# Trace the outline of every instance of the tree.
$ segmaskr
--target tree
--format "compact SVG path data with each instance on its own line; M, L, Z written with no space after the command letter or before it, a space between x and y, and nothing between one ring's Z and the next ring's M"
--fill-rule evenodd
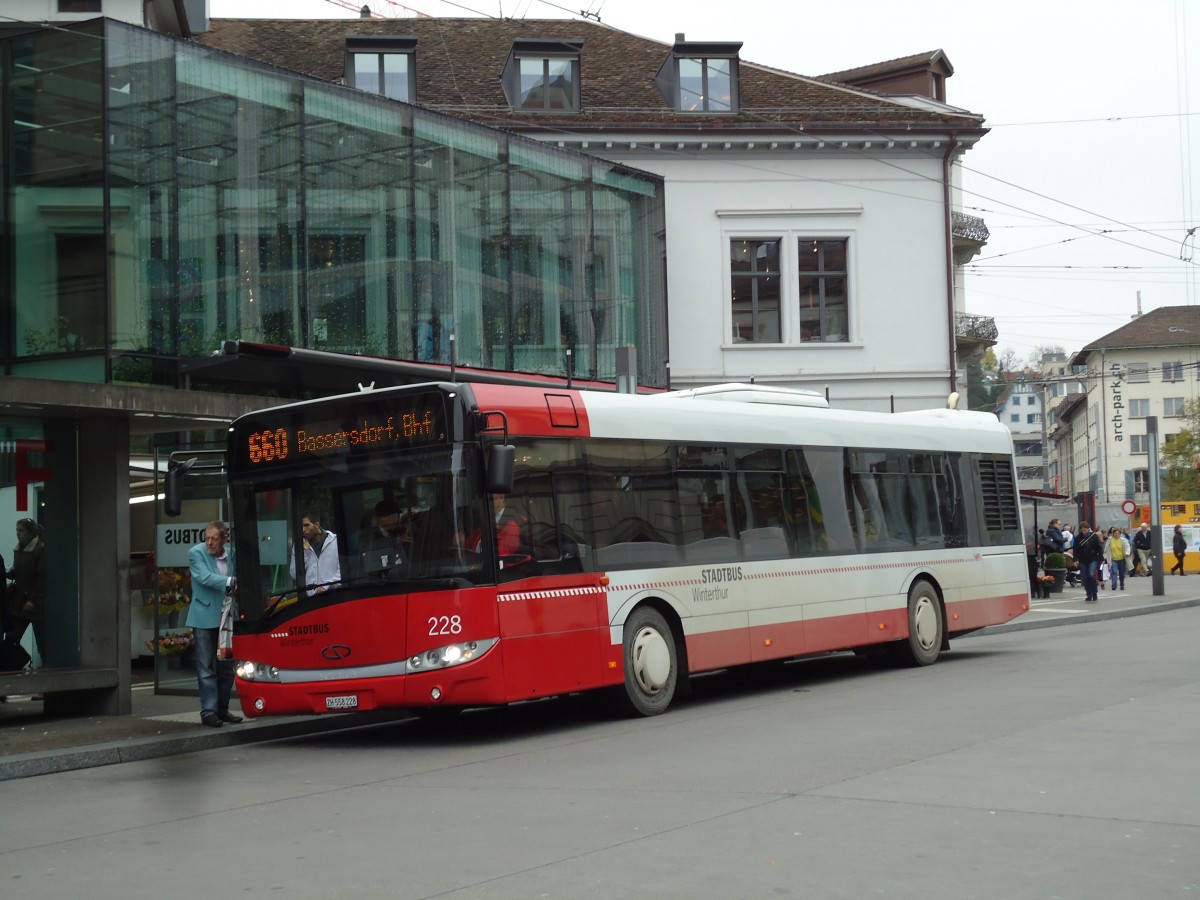
M1028 359L1028 367L1033 369L1038 372L1043 372L1043 359L1047 356L1059 355L1066 357L1066 350L1060 345L1054 345L1046 344L1035 346Z
M1005 372L1020 370L1021 366L1014 351L1008 348L998 359L993 349L989 348L977 362L968 363L966 370L968 391L967 406L972 410L994 413L997 399L1003 391L1007 383L1004 377Z
M1190 400L1185 403L1182 416L1184 427L1177 433L1167 438L1162 447L1159 462L1163 472L1162 501L1194 500L1200 496L1200 401Z

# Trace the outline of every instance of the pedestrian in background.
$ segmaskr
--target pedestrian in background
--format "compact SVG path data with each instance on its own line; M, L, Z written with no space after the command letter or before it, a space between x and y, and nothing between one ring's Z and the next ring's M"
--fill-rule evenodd
M1063 552L1065 548L1064 536L1061 529L1060 519L1056 518L1052 518L1049 522L1046 529L1046 535L1052 546L1048 552Z
M1181 525L1175 525L1172 541L1172 549L1176 559L1176 563L1170 571L1170 575L1178 571L1181 577L1185 575L1184 568L1184 561L1187 548L1187 539L1183 536Z
M1134 535L1132 540L1133 558L1133 575L1150 576L1150 568L1151 535L1148 522L1143 522L1138 531Z
M1109 538L1105 545L1105 559L1109 568L1112 590L1125 590L1126 564L1132 553L1130 542L1117 526L1110 528Z
M1085 602L1098 602L1098 591L1097 574L1103 555L1103 544L1098 534L1091 531L1089 524L1081 521L1075 543L1075 557L1078 562L1085 592Z
M32 518L22 518L15 524L17 543L14 549L12 565L6 577L14 583L8 590L7 618L4 639L19 645L27 629L32 626L37 648L45 665L47 654L45 619L46 567L44 531Z
M242 717L231 713L229 708L234 678L234 663L232 659L218 659L217 650L221 610L226 592L235 585L233 554L225 548L229 539L229 528L224 522L215 521L206 526L204 543L195 545L189 549L189 563L192 582L192 598L186 622L193 629L195 658L201 708L201 720L204 725L215 727L243 721Z

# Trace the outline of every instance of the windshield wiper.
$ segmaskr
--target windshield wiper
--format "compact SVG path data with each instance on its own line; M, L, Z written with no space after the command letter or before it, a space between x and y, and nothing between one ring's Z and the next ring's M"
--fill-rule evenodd
M277 596L264 611L262 618L264 620L268 620L276 610L284 606L290 605L299 599L299 593L295 590L283 592Z

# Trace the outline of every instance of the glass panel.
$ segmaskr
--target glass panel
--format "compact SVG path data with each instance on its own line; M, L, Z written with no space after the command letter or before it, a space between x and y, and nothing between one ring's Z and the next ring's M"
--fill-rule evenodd
M569 59L549 59L548 64L548 79L545 92L545 108L557 110L569 110L574 108L574 87L572 81L573 62Z
M415 338L414 356L421 361L451 362L451 334L457 363L498 368L507 367L506 340L511 320L507 302L509 242L505 240L505 187L497 137L478 129L452 129L442 122L418 120L415 174L415 254L409 275L412 303L404 310L400 332Z
M195 284L179 307L178 352L182 355L206 355L225 339L296 343L296 237L299 227L300 132L298 82L263 72L252 72L181 46L179 53L178 117L179 243L179 277Z
M732 108L732 79L730 73L731 61L727 59L707 59L706 64L706 84L705 109L721 112L729 112Z
M822 328L822 332L826 341L847 341L847 310L848 306L846 281L844 277L824 279L824 320Z
M406 102L410 100L409 81L409 64L410 58L408 54L392 53L383 54L383 92L385 96Z
M4 516L0 521L7 542L2 555L10 584L5 619L7 637L29 650L34 666L74 666L80 663L79 588L78 556L79 542L77 431L74 423L64 420L28 420L0 418L0 468L8 474Z
M688 59L684 58L678 60L679 84L679 109L685 111L704 110L704 61L699 59Z
M545 107L546 98L545 93L546 76L545 72L546 60L539 58L522 58L518 60L519 66L520 92L519 108L528 108L541 109Z
M14 348L18 356L64 353L104 349L106 342L106 247L103 224L103 112L102 41L98 24L77 31L49 30L23 35L10 41L11 65L4 106L11 116L11 152L7 159L11 189L13 249Z
M379 68L380 64L379 54L363 53L356 53L352 55L353 61L353 83L356 88L365 92L374 93L381 93Z
M311 87L306 92L306 193L309 245L304 255L308 273L308 333L297 338L308 347L385 356L409 356L411 343L407 338L401 344L397 330L398 309L407 288L394 275L397 266L409 256L411 143L404 119L392 105L371 97ZM290 291L286 295L291 322L299 318L300 297ZM280 285L280 308L285 302L284 285Z
M199 267L177 265L173 183L175 160L173 131L175 82L174 71L174 42L140 29L113 27L109 29L109 120L108 135L111 191L111 222L112 346L123 354L113 359L113 381L160 382L166 377L151 358L174 353L180 306L195 300Z
M512 304L511 336L514 368L522 371L565 372L566 349L586 342L593 332L620 325L608 320L608 311L598 304L589 310L587 200L584 184L546 172L546 163L557 160L548 155L539 160L543 166L536 169L517 168L515 152L511 178Z

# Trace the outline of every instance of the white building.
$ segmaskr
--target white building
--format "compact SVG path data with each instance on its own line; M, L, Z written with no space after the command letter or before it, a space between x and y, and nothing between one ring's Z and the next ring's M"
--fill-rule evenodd
M1085 346L1070 361L1072 366L1086 367L1086 394L1069 398L1056 410L1051 431L1052 458L1062 480L1059 492L1072 495L1094 490L1097 503L1110 503L1130 499L1143 506L1149 499L1149 447L1145 419L1157 416L1159 445L1179 431L1185 403L1200 394L1200 307L1178 306L1158 308Z

